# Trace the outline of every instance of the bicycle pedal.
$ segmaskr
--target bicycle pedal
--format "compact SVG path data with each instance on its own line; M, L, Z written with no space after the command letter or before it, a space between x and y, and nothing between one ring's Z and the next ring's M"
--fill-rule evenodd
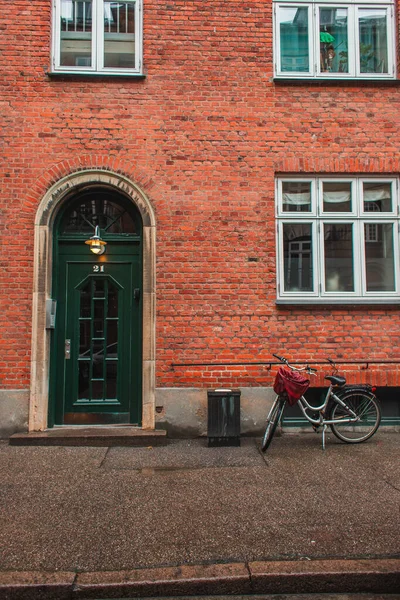
M313 423L312 427L314 431L314 432L318 433L319 429L319 425L314 425Z

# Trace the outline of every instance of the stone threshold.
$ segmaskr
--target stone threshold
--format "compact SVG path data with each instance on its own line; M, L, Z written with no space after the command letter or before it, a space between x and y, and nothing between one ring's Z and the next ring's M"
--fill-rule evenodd
M108 572L61 572L18 572L8 571L0 572L0 598L8 600L53 600L90 599L171 597L202 595L284 594L327 593L397 593L400 588L400 559L356 559L329 560L325 559L308 561L282 561L195 565L184 565L175 567L136 569L130 571Z
M38 432L20 433L13 434L9 439L9 445L16 446L93 446L97 447L130 446L144 447L148 446L163 445L167 443L167 433L163 430L148 430L125 426L99 426L87 427L76 426L72 427L57 427L43 431Z

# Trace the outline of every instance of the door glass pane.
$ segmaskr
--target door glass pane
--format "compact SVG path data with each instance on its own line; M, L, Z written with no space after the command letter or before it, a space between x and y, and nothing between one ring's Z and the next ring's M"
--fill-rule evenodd
M312 227L311 223L301 224L284 223L283 227L284 247L284 291L313 291L312 250Z
M283 212L311 212L311 182L282 182L282 208Z
M392 199L392 183L369 183L363 182L364 212L392 212L393 208Z
M358 11L359 21L359 33L360 73L388 73L388 45L387 22L387 8L363 8Z
M91 338L91 320L88 319L84 320L80 319L80 328L79 351L79 358L84 358L88 356L90 352Z
M72 206L65 214L63 218L60 230L62 234L77 233L84 233L89 236L93 235L96 226L99 226L100 230L105 233L120 234L131 234L138 233L138 223L135 216L127 211L118 201L118 196L114 193L109 192L101 189L91 190L86 193L77 204L75 202Z
M382 224L376 223L364 223L365 243L366 271L367 291L395 291L394 265L394 247L393 224L389 223Z
M309 72L309 42L308 7L302 7L280 7L278 21L280 37L281 72Z
M93 326L93 331L94 337L103 337L104 335L104 320L102 319L94 319Z
M95 298L104 298L105 296L104 291L105 287L105 283L104 279L100 279L98 280L94 280L93 283L93 294Z
M116 320L108 320L107 323L107 343L108 341L107 347L111 346L116 347L118 340L118 321Z
M320 30L319 34L320 46L320 69L322 73L327 73L332 72L337 73L341 72L348 73L348 10L345 8L332 8L320 8Z
M90 318L91 314L91 286L89 282L80 292L80 316L83 318Z
M104 374L103 371L103 360L104 356L102 352L101 354L97 354L93 356L93 379L102 379Z
M110 285L109 287L108 294L108 307L107 316L110 318L114 318L118 316L118 291L115 287Z
M92 5L91 0L80 1L70 0L61 0L61 19L60 28L61 32L60 49L60 66L87 67L92 67L91 47L92 39Z
M90 377L90 360L80 360L78 363L78 399L86 399L90 397L89 383Z
M352 210L351 183L349 182L323 182L323 212L351 212Z
M353 225L342 223L330 224L324 223L324 246L325 268L325 290L333 292L350 292L354 291L353 259Z
M104 66L108 68L129 68L131 69L135 67L135 2L104 2Z
M93 380L92 383L92 400L103 400L103 380L99 381L97 380Z
M96 403L111 399L116 400L118 371L118 335L119 331L118 298L118 290L107 277L102 276L98 277L91 277L90 282L83 287L80 292L81 296L79 324L80 330L78 371L79 369L78 399L96 400ZM83 318L82 314L88 315Z
M106 364L107 373L106 386L106 397L109 399L113 399L117 398L117 368L118 364L117 361L111 361Z
M102 299L94 299L93 306L94 304L94 315L93 315L96 320L105 318L104 317L104 300Z

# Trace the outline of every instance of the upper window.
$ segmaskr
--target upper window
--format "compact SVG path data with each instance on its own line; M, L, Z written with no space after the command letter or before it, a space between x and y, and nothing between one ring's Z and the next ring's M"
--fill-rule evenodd
M291 2L286 0L275 3L275 75L283 77L356 78L394 78L394 47L393 6L391 1L379 0L373 3L364 2L356 4L350 1L343 3L331 3Z
M53 27L53 70L59 72L69 72L125 74L141 72L142 32L142 17L141 10L142 0L125 0L121 2L102 0L55 0L55 5Z
M400 300L398 190L397 181L392 179L341 178L337 179L321 178L299 179L278 179L277 186L278 251L278 299L292 301L380 302Z

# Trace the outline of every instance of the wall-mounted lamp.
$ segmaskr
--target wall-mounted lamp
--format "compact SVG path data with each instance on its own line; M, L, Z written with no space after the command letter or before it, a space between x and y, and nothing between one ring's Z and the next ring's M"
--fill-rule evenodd
M100 231L99 226L96 226L94 235L89 239L85 241L85 245L86 244L90 246L91 253L92 252L97 255L100 255L104 253L107 242L103 241L100 236Z

